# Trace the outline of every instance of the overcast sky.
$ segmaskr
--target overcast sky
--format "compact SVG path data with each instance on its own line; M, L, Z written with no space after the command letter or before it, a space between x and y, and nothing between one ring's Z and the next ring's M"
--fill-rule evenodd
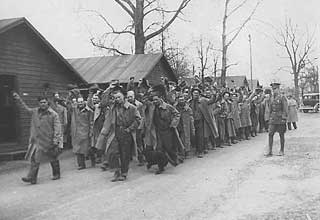
M98 36L105 31L105 26L97 17L83 10L98 10L103 14L117 27L121 27L127 23L129 17L111 0L12 0L0 0L0 18L26 17L45 38L66 58L97 56L103 53L93 48L89 38ZM239 63L228 71L230 75L245 75L250 76L249 69L249 53L248 34L252 34L253 58L253 78L257 78L265 84L269 84L272 80L278 80L287 85L292 85L292 76L286 71L277 71L279 67L287 66L289 61L284 58L284 51L277 46L272 38L276 34L272 26L278 27L287 18L291 18L293 22L298 24L301 32L301 36L305 36L307 27L311 33L315 29L316 44L313 53L310 58L318 57L319 49L318 40L320 36L319 26L320 16L319 10L320 6L320 0L264 0L260 5L253 19L230 48L229 53L229 63ZM186 10L184 17L188 22L178 20L171 26L170 31L172 37L182 47L186 47L191 61L196 62L196 55L193 48L201 35L211 40L216 48L220 47L221 24L224 0L193 0ZM228 26L230 30L236 28L249 13L257 0L249 0L249 4L231 18ZM164 0L170 9L174 9L179 4L180 0ZM131 40L123 38L119 43L130 50ZM232 0L236 3L241 0Z

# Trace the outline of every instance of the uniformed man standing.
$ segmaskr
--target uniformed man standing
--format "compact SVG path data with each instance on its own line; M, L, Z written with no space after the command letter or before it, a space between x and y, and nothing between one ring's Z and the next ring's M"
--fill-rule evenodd
M280 83L272 83L271 85L273 92L273 94L271 100L270 109L269 130L269 150L267 154L265 156L269 157L272 156L273 137L276 132L278 132L280 137L280 143L281 147L280 149L279 156L283 156L284 154L285 135L286 129L286 124L288 113L288 108L287 99L283 96L280 93Z

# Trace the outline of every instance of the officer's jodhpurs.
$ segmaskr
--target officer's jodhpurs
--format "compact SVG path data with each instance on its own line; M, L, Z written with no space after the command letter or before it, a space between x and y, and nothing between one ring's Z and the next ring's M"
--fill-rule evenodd
M284 152L284 149L285 139L284 135L286 131L286 124L270 124L269 127L269 153L272 153L273 139L274 134L277 132L279 133L280 139L280 143L281 147L280 151Z

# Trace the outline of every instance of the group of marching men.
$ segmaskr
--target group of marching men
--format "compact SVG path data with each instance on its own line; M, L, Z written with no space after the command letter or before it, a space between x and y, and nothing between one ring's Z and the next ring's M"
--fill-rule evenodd
M184 81L176 83L163 78L159 85L150 86L147 80L141 79L137 85L132 76L126 88L122 87L117 80L112 81L106 90L101 90L97 85L90 87L88 96L85 101L78 89L69 90L69 96L65 99L60 98L59 94L55 94L53 100L43 97L38 98L39 108L29 108L23 101L18 94L14 93L14 98L27 110L32 114L30 142L26 156L31 162L30 170L27 176L21 179L25 182L36 183L40 162L50 161L52 168L54 181L60 178L60 164L58 158L69 133L71 137L71 144L76 157L79 170L86 169L86 159L91 160L91 166L102 163L101 169L113 172L113 182L127 180L130 160L136 160L139 166L147 165L148 170L153 164L158 166L156 174L162 173L169 162L174 167L193 155L201 159L210 150L231 145L243 140L247 140L271 128L275 131L281 133L278 126L268 126L269 120L277 114L272 112L277 110L276 105L280 103L279 110L283 112L281 122L287 123L287 99L280 96L280 102L271 103L272 90L258 88L253 91L249 91L245 88L231 89L222 87L218 89L210 83L187 86ZM69 120L70 129L66 129ZM273 155L270 151L268 156Z

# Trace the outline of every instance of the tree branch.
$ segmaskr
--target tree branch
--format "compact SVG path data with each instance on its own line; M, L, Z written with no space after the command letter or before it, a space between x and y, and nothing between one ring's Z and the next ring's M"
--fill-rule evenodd
M132 24L127 26L121 31L119 31L115 30L115 29L110 23L107 19L107 18L97 11L95 10L85 10L88 12L92 12L94 13L103 20L106 25L111 29L111 32L107 34L118 34L116 35L125 34L129 34L134 35L134 33L132 31L126 30L131 27L132 27Z
M134 19L134 11L131 7L132 11L125 5L123 4L122 0L113 0L119 5L129 14L132 19ZM124 1L128 3L128 1L131 2L129 0L127 1Z
M227 13L227 17L231 16L231 15L241 8L243 6L246 4L247 0L243 0L240 4L233 9L228 15Z
M226 45L228 47L230 46L232 42L236 39L242 30L245 26L251 19L258 7L261 2L262 1L258 1L255 7L251 13L248 17L243 23L240 27L239 29L235 34Z
M115 48L109 47L106 46L100 43L94 42L94 38L91 38L90 40L93 46L97 47L101 49L106 49L106 50L115 52L120 55L129 55L126 53L122 52L119 50Z
M168 28L173 22L181 12L189 3L192 0L182 0L182 1L179 7L173 16L167 23L168 24L166 24L158 30L146 36L146 41L147 41L154 37L158 35Z

